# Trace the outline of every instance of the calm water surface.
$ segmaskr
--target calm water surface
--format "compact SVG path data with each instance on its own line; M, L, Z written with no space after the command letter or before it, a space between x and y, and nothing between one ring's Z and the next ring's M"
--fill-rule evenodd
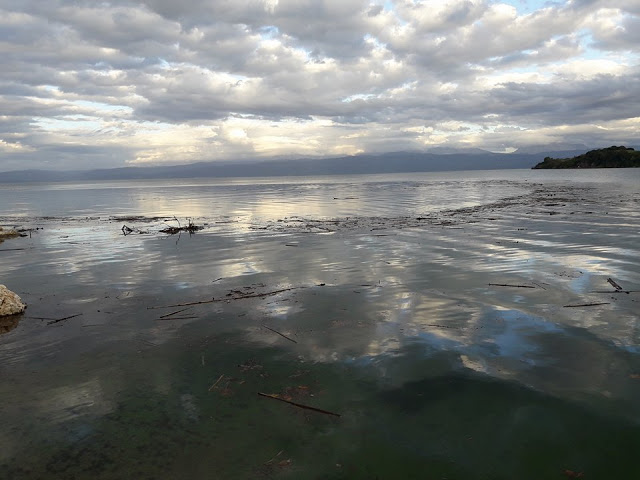
M574 171L506 171L296 178L193 180L36 185L0 185L0 225L31 228L30 236L0 243L0 282L19 293L29 306L24 316L0 320L0 478L304 478L535 479L640 477L637 453L640 442L640 241L640 169ZM205 228L195 234L167 235L159 231L189 219ZM341 415L337 416L285 404L258 392ZM615 292L609 278L631 293ZM123 236L122 225L135 230Z

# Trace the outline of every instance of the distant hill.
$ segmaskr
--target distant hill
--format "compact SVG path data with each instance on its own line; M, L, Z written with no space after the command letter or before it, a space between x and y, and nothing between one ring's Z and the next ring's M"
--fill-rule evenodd
M587 168L621 168L640 167L640 152L636 151L632 148L628 148L623 146L612 146L607 148L592 150L584 154L575 156L570 158L557 158L545 157L544 160L533 167L535 169L564 169Z
M449 153L417 152L400 152L380 154L368 154L330 158L285 158L235 162L226 161L206 162L172 166L128 167L108 169L66 171L32 170L13 171L0 173L0 183L84 181L139 179L165 179L188 178L229 177L309 176L324 175L391 173L473 170L512 169L528 169L540 160L541 153L494 153L476 149ZM579 151L554 151L545 153L551 155L577 155Z

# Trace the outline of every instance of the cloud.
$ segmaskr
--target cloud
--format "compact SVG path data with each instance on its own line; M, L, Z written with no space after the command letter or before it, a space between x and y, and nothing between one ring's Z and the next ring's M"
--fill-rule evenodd
M561 142L603 146L616 139L618 143L639 144L638 113L633 107L639 91L640 8L635 1L576 0L560 4L537 2L524 8L521 1L449 0L220 0L70 1L0 0L0 171L21 168L83 168L288 155L326 155L423 149L436 145L466 146L492 149Z

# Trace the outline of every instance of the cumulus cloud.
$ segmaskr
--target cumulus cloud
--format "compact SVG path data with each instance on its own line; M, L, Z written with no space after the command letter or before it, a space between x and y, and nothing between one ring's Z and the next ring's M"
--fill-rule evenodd
M640 9L636 1L578 0L563 2L533 2L538 8L520 1L440 0L114 0L107 2L55 0L0 0L0 170L31 168L85 168L290 155L328 155L424 149L439 145L499 149L564 142L601 146L612 143L638 144L640 139L635 101L640 95L640 68L638 60Z

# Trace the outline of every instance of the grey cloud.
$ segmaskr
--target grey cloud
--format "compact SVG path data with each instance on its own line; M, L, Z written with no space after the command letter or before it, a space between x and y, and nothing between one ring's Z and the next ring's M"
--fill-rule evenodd
M637 53L640 45L640 16L627 16L617 28L612 30L605 28L598 28L594 33L594 42L591 46L603 50L611 50L616 51L621 50L625 50Z
M221 125L229 119L251 118L270 122L319 119L332 121L336 140L350 127L361 133L358 147L373 150L406 144L419 148L422 136L404 127L452 121L473 125L488 132L499 122L531 128L604 122L635 118L634 99L640 95L638 70L624 66L613 74L590 72L585 78L568 73L546 78L549 83L504 81L503 85L482 84L481 79L517 70L545 72L546 66L578 58L585 50L585 28L602 52L637 52L640 8L636 1L574 1L515 18L492 2L463 0L441 3L443 8L428 10L420 2L397 0L392 12L378 0L281 0L277 3L258 0L114 0L110 2L51 0L0 0L0 60L3 71L0 87L0 140L18 142L26 147L22 153L9 153L0 160L0 171L20 159L59 158L61 166L71 164L73 155L63 146L62 133L46 130L39 119L62 123L76 141L96 150L72 150L101 165L133 158L140 147L116 142L135 134L137 126L148 122L172 125ZM599 26L591 17L601 8L618 8L624 13L615 29ZM99 125L95 133L103 144L68 127L84 117ZM252 151L248 144L221 144L220 152L239 154ZM464 133L468 127L459 126L450 131ZM363 134L369 126L377 135Z
M528 121L546 125L576 124L612 120L622 118L632 118L637 116L636 99L640 97L640 73L637 68L633 75L621 77L609 75L599 75L592 79L583 81L575 79L571 81L560 81L550 85L529 85L507 84L501 89L495 92L495 99L501 107L503 115L522 122Z

